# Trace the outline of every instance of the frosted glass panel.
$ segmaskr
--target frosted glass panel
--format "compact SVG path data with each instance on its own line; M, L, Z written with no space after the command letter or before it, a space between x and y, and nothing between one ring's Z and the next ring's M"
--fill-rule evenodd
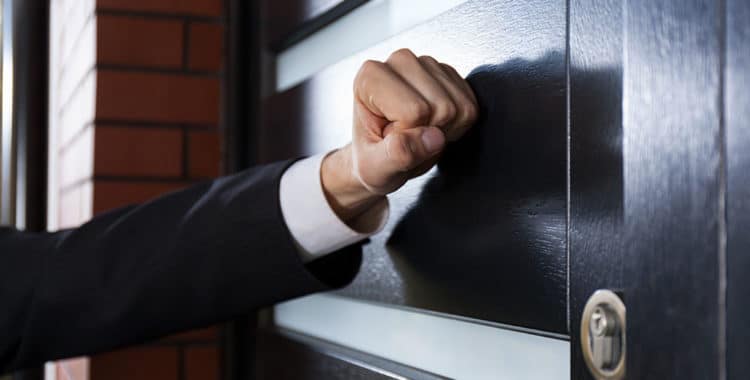
M366 3L303 40L280 53L277 57L277 91L281 92L303 81L310 76L327 66L398 33L434 17L462 3L467 0L375 0Z
M274 313L275 323L279 326L443 376L460 379L501 379L530 380L569 379L569 341L554 337L537 335L529 331L510 329L414 311L391 308L329 295L313 295L277 305Z

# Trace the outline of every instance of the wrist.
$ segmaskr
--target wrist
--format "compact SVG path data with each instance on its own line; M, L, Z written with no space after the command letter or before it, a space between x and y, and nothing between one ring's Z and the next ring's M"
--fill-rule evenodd
M369 191L354 174L354 168L350 144L331 153L324 158L321 167L321 181L324 193L331 207L340 219L347 223L355 218L383 199L383 195L375 194Z

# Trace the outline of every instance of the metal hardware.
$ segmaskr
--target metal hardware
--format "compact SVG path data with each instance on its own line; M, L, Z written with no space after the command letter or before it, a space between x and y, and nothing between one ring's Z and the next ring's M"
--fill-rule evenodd
M592 375L599 380L616 380L623 379L625 374L626 344L626 309L621 299L613 292L609 290L597 290L586 303L581 320L581 344L585 361Z

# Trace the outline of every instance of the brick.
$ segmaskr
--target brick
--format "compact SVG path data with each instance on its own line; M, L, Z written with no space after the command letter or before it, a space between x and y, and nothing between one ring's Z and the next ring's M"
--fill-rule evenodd
M186 182L165 182L133 181L94 180L94 190L93 213L97 214L111 209L134 204L140 204L160 195L182 188L190 184Z
M189 54L188 65L189 69L194 70L216 71L220 70L222 64L223 48L223 28L221 24L211 23L190 23L189 40Z
M134 379L145 380L176 380L178 376L178 353L176 348L166 347L146 347L142 346L98 355L91 358L90 369L91 380L130 380Z
M212 77L199 77L182 75L129 72L122 72L111 70L98 70L97 74L98 92L97 90L96 119L112 119L180 123L217 124L219 115L219 79Z
M178 68L182 66L183 48L183 22L175 20L153 19L147 19L123 16L99 15L97 19L97 61L101 64L115 64L171 68Z
M222 0L98 0L98 9L111 9L135 11L155 12L173 14L188 14L218 17L222 14Z
M185 380L218 380L219 374L219 355L218 350L215 346L203 347L192 346L185 349Z
M199 341L203 342L210 341L215 341L218 337L218 329L215 325L207 328L199 329L172 335L162 339L163 342L194 342Z
M94 156L94 175L161 177L181 177L183 170L183 151L182 130L171 128L124 127L105 126L97 125L95 129Z
M188 173L191 178L211 178L219 175L221 163L220 145L218 132L212 131L195 131L189 132L188 139Z

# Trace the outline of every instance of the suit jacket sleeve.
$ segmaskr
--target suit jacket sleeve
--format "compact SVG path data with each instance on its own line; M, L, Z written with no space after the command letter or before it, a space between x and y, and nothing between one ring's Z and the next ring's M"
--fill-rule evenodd
M121 209L100 215L78 228L54 233L25 233L10 229L0 231L0 373L53 359L97 352L227 320L260 307L313 292L345 285L355 276L361 261L360 246L352 246L307 265L303 264L281 214L278 197L279 178L290 162L281 162L251 169L242 173L197 185L138 206Z

